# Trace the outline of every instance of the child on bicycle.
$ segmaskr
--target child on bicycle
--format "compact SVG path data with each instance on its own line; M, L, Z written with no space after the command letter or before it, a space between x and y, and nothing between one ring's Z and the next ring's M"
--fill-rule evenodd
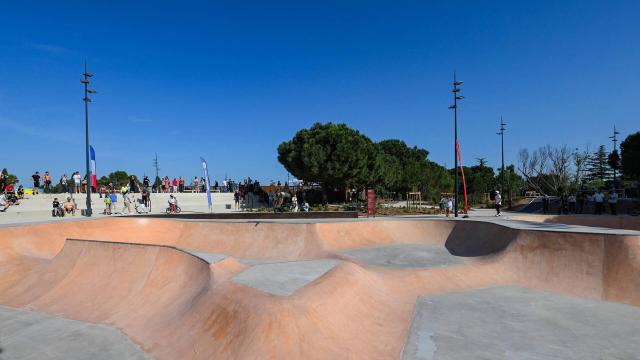
M170 194L170 197L168 201L169 207L170 212L171 212L175 213L177 209L178 204L177 199L173 194Z

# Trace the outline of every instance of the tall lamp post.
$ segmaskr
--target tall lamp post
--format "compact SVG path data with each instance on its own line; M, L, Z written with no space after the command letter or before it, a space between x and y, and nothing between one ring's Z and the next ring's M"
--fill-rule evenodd
M449 109L453 109L454 113L454 155L455 177L454 207L454 217L458 217L458 201L459 185L458 174L459 170L458 167L458 157L457 150L458 146L457 125L457 101L465 98L458 93L462 90L458 87L464 82L457 80L455 71L454 73L454 77L452 93L453 93L453 105L450 106Z
M504 172L505 168L504 163L504 133L506 129L505 126L506 125L503 121L502 116L501 117L499 132L497 134L501 136L501 176L500 174L501 180L501 186L500 190L503 194L504 196Z
M613 145L613 149L612 153L616 151L617 149L617 136L619 133L619 131L618 133L614 124L613 133L609 138L612 139ZM617 178L616 180L617 176L616 170L617 169L613 168L613 185L614 189L616 188Z
M91 193L92 177L90 165L90 155L89 132L89 126L88 103L92 101L89 97L89 94L94 94L97 92L88 88L89 83L89 78L92 77L92 74L88 72L86 61L85 63L85 68L81 82L84 86L84 96L83 100L85 105L85 130L86 152L86 175L87 179L86 192L86 207L85 216L89 217L92 216L91 199Z

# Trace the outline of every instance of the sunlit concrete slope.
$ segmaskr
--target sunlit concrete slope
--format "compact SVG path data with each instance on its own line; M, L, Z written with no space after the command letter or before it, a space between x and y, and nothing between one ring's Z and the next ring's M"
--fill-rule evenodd
M517 215L512 217L515 220L549 223L576 225L617 229L640 230L640 217L636 216L622 215L617 216L603 215L600 216L596 215Z
M76 320L115 326L154 358L302 358L309 359L348 358L376 359L399 358L408 335L418 297L506 285L542 290L598 300L608 300L640 307L640 240L639 236L522 230L493 223L431 220L346 221L299 224L198 222L124 218L58 224L0 228L0 305L23 308ZM281 274L276 271L307 271L306 264L318 264L313 260L330 259L330 265L293 287L281 293L260 290L256 275L246 276L245 272L264 263L271 281L288 282L297 274ZM273 264L297 262L295 266L273 266Z

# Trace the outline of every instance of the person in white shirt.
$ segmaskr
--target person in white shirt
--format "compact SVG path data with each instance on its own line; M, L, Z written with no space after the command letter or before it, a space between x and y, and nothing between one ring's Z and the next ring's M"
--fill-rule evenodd
M618 194L614 191L610 191L609 194L608 198L608 202L610 209L612 215L617 215L617 210Z
M496 215L494 216L498 217L501 216L500 211L500 210L502 203L502 199L499 191L496 190L495 199L495 203Z
M604 194L599 190L597 190L595 194L593 196L593 200L595 203L595 214L597 215L601 215L603 211Z
M168 201L169 207L169 212L176 213L177 211L178 204L177 199L172 193Z
M0 211L1 212L7 211L5 210L12 205L8 202L5 196L5 194L1 193L0 194L0 205L2 208Z
M81 191L81 181L82 179L78 171L73 175L74 185L74 190L78 195Z

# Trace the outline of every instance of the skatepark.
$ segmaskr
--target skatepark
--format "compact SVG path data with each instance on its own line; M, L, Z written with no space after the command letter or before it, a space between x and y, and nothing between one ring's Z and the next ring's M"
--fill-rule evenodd
M451 219L420 217L334 220L239 221L164 219L124 217L0 227L0 358L153 358L164 359L257 358L454 359L477 358L500 359L634 359L640 351L638 336L640 324L640 233L637 222L629 221L626 229L584 226L591 217L567 217L572 224L562 224L550 217L532 216L517 221L516 215L509 219Z

